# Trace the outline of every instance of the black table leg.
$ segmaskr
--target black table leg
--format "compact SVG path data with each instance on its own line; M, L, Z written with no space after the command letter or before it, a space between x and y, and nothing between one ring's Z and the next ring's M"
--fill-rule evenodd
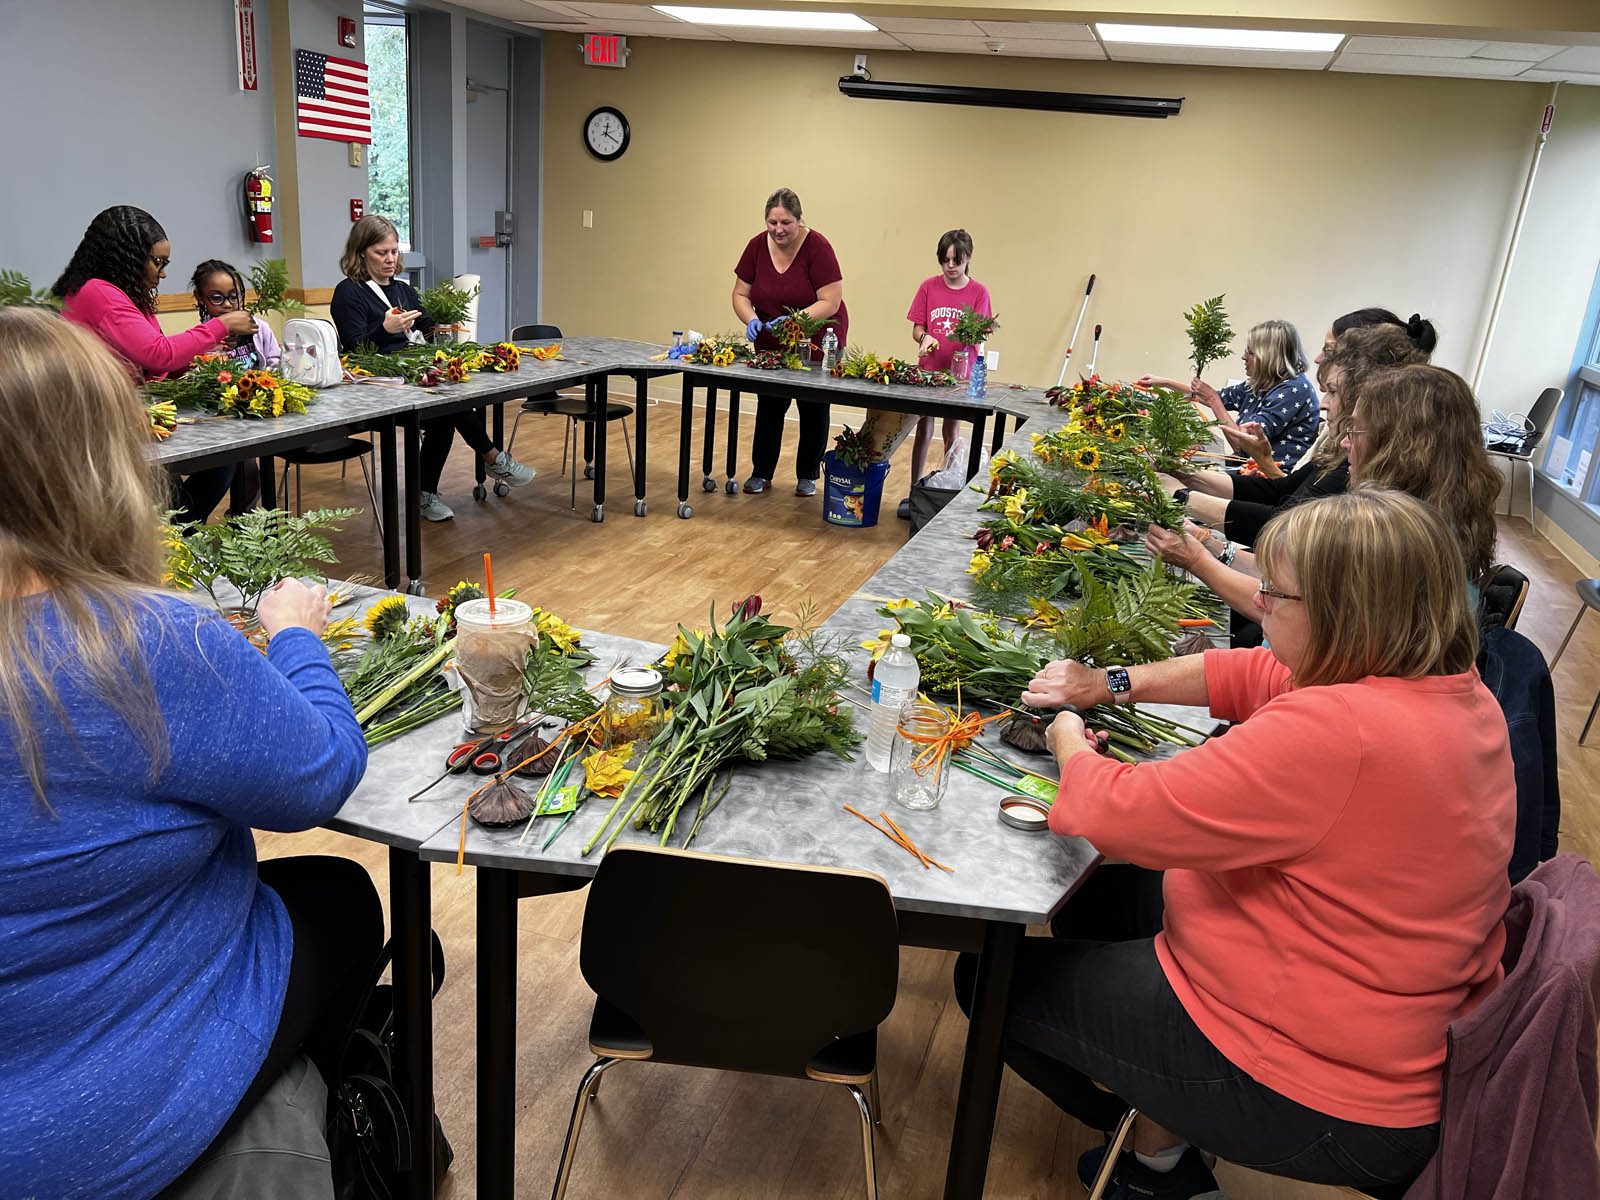
M482 1200L511 1200L514 1194L516 1041L517 879L514 872L479 866L476 881L477 909L477 1196Z
M716 404L717 387L709 385L707 392L702 460L702 490L706 492L715 492L717 488L712 476L715 442Z
M405 531L407 592L414 595L422 595L422 556L420 502L420 432L417 415L413 412L404 414L399 418L399 425L404 437L405 493Z
M475 484L473 492L474 500L483 501L487 496L486 482L487 476L486 464L481 455L474 452L474 470ZM482 426L486 436L489 431L489 425L487 409L477 409L476 415Z
M683 377L679 447L678 493L678 517L685 519L692 517L693 511L688 502L689 490L689 475L691 467L692 425L695 387L691 377L685 373Z
M493 405L493 416L492 441L497 448L503 448L505 435L504 420L505 405L501 403Z
M403 1090L402 1100L412 1134L412 1169L405 1177L403 1194L411 1200L430 1200L433 1195L433 1090L432 984L430 868L414 851L391 847L389 859L396 1047Z
M400 520L401 503L396 444L396 427L394 421L387 421L378 428L382 535L383 543L384 582L387 589L399 591L403 585L402 570L402 536Z
M591 520L598 523L604 521L604 510L608 429L609 390L608 376L602 375L596 380L591 380L588 385L591 390L590 411L593 417L590 427L593 433L594 472L593 505L591 512Z
M646 376L640 375L635 377L636 384L635 427L635 516L644 517L647 511L646 494L647 418L649 405L648 398L648 381Z
M945 1200L979 1200L983 1193L1003 1071L1004 1026L1015 957L1026 928L1022 925L991 921L986 924L976 977L975 991L964 1055L944 1193Z
M990 443L990 455L998 454L1005 439L1007 419L1006 414L1002 412L996 412L994 419L995 423Z
M984 461L984 452L983 441L987 417L987 413L981 413L972 418L973 431L970 442L966 476L969 481L979 473Z
M275 459L270 456L259 458L259 465L261 484L261 507L268 509L277 508L277 482L275 468Z
M738 493L740 486L736 478L737 469L738 432L740 409L740 391L734 388L729 395L729 412L726 460L726 479L725 490L730 495Z

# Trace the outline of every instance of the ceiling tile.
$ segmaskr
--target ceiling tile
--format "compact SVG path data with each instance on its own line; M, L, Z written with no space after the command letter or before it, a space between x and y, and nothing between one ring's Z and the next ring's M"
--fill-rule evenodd
M1541 61L1562 51L1564 47L1557 45L1535 44L1508 42L1490 42L1485 44L1474 53L1474 57L1489 59L1502 59L1518 61Z
M1194 47L1139 45L1117 43L1106 46L1108 56L1114 61L1167 63L1197 66L1221 66L1317 70L1325 68L1332 57L1331 52L1282 52Z
M721 26L718 31L733 41L785 45L846 47L860 50L873 49L903 49L902 43L884 32L828 32Z
M1348 40L1344 48L1346 52L1362 54L1380 54L1417 57L1467 58L1487 43L1478 41L1428 38L1369 37L1356 36ZM1539 56L1528 55L1528 61L1536 60Z
M1568 82L1576 85L1589 86L1600 86L1600 73L1587 74L1583 73L1553 71L1540 66L1521 73L1516 79L1545 82Z
M956 37L937 35L922 35L900 34L898 39L912 49L922 52L959 53L989 56L1023 56L1084 59L1104 59L1104 54L1097 42L1041 41L1014 38Z
M732 40L714 29L681 22L657 21L604 20L597 18L587 18L583 24L563 24L556 26L542 26L553 32L597 32L621 34L631 37L655 37L694 40L710 40L726 42Z
M564 0L564 6L589 16L609 20L627 19L677 23L677 19L656 10L647 4L591 3L587 0Z
M1600 73L1600 46L1572 46L1539 63L1542 68L1550 70L1586 73Z
M556 25L573 24L584 19L571 14L562 4L537 4L522 0L473 0L471 7L475 11L503 19L535 25L552 24Z
M1001 56L1018 56L1069 59L1090 59L1103 61L1108 57L1098 41L1079 42L1075 41L1041 41L1008 38L1003 40L1003 49L998 52Z
M877 17L866 18L884 31L897 35L903 33L936 36L981 36L983 32L975 22L964 20L953 20L895 17Z
M996 37L1051 41L1096 41L1088 25L1062 22L1026 21L1018 22L981 20L977 22L986 34Z
M1332 65L1332 70L1342 72L1467 77L1472 78L1515 78L1530 64L1509 61L1472 58L1457 59L1379 54L1353 54L1346 52Z

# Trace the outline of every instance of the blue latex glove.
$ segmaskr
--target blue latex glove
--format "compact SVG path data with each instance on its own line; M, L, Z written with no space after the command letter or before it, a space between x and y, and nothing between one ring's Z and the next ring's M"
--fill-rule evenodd
M755 342L764 326L764 322L758 316L753 318L748 323L745 329L747 340Z
M786 322L790 321L794 318L786 314L777 317L767 323L767 329L774 332L778 330L779 326Z

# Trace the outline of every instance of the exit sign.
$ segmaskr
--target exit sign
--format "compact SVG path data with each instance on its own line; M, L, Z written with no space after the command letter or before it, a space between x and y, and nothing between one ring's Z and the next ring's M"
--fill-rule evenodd
M592 33L584 35L583 43L584 65L613 67L620 68L625 67L628 53L626 37L621 35Z

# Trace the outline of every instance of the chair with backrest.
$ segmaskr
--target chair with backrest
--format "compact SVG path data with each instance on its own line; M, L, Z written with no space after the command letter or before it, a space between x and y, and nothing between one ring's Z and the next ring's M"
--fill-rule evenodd
M1512 502L1517 463L1528 465L1529 489L1529 516L1531 522L1533 510L1533 472L1531 460L1535 451L1540 445L1551 421L1564 395L1563 388L1547 387L1541 393L1525 416L1524 428L1520 435L1488 446L1487 453L1508 460L1508 504L1506 516L1512 513Z
M571 444L572 489L571 506L576 507L576 486L577 428L579 424L592 425L587 399L552 392L523 399L504 449L511 451L522 417L527 414L560 415L567 418L562 453L562 472L568 470L568 445ZM563 336L560 328L552 325L529 324L516 327L511 334L511 341L535 341L558 340ZM633 410L629 404L606 400L606 421L621 421L630 474L634 473L632 446L628 431L627 418ZM592 465L587 465L587 447L585 477L593 477Z
M1579 598L1582 603L1554 658L1550 661L1550 668L1553 672L1585 613L1590 609L1600 610L1600 579L1585 579L1577 581L1575 587ZM1597 712L1600 711L1600 692L1598 692L1579 738L1579 746L1583 745Z
M864 872L759 862L637 845L620 845L602 859L587 899L580 954L580 970L597 997L588 1038L597 1059L580 1083L553 1191L554 1200L564 1197L585 1112L605 1071L624 1059L835 1082L850 1091L860 1116L868 1200L876 1196L872 1127L877 1118L876 1071L877 1028L894 1006L898 975L897 923L890 892L882 879Z
M286 452L281 456L284 466L280 492L283 498L287 500L291 469L295 485L295 499L293 511L298 515L302 510L302 473L304 467L336 464L341 464L341 479L349 461L353 459L359 463L370 502L369 511L381 539L383 533L379 506L368 461L374 450L371 440L352 437L343 437Z
M1511 564L1501 564L1491 570L1489 577L1480 590L1479 617L1480 630L1495 626L1514 629L1519 618L1531 586L1527 576Z

